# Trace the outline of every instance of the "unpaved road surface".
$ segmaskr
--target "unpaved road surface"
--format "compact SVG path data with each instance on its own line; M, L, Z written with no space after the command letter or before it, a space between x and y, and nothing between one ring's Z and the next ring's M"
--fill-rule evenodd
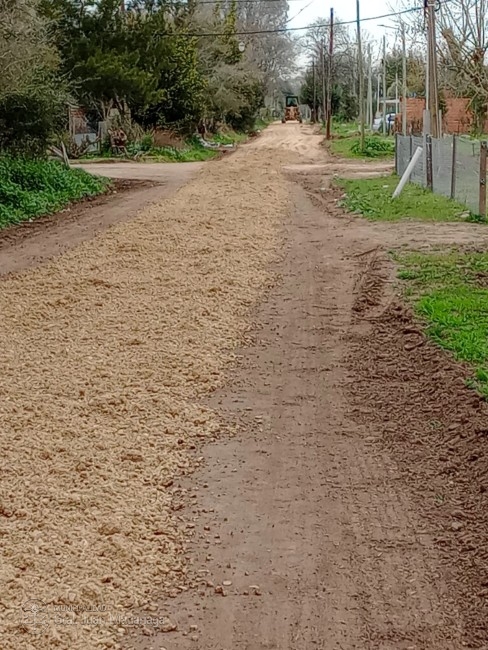
M150 205L170 196L197 174L202 168L201 163L161 164L150 164L146 165L126 163L102 164L77 165L86 171L116 180L115 189L106 196L99 197L68 208L57 214L9 228L0 232L0 275L11 273L36 265L55 257L87 240L91 239L111 226L132 219L140 211Z
M135 180L136 179L140 180L153 181L171 188L177 188L190 180L195 176L196 172L202 169L204 165L198 162L178 163L137 163L133 162L105 163L85 163L75 164L74 166L94 174L111 178Z
M328 158L317 136L306 126L288 124L269 127L258 140L210 166L173 196L45 265L2 280L0 345L7 358L1 382L3 431L0 475L3 603L5 616L4 648L118 648L122 650L438 650L488 647L486 624L488 585L488 532L486 434L488 407L463 385L464 370L428 343L394 290L394 271L385 251L397 246L420 247L488 242L488 230L473 224L371 224L343 213L331 179L334 174L364 174L365 168ZM105 603L114 618L85 624L75 612L72 626L53 621L49 603ZM19 603L32 597L42 600L50 627L33 633L33 618L18 622ZM377 174L389 169L376 165L368 170Z

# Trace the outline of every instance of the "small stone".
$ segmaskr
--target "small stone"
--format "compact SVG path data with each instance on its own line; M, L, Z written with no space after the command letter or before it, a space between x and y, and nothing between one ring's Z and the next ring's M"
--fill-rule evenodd
M147 627L143 627L142 630L142 634L146 636L150 636L153 634L153 630Z
M458 531L463 528L463 523L459 521L453 521L451 524L451 526L452 530L457 531Z
M198 628L198 626L194 624L192 625L190 625L190 631L196 631Z
M162 632L167 633L172 632L177 630L177 626L174 622L169 621L168 622L162 625L160 629Z
M222 594L223 592L223 586L219 585L217 585L214 590L216 594Z

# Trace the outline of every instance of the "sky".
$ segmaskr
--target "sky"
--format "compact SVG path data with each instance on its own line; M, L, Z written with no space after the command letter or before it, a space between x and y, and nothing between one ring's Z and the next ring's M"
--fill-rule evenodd
M326 2L322 0L289 0L289 18L293 19L289 22L290 27L297 28L307 26L318 18L329 18L331 5L334 9L336 20L347 21L356 19L356 0L341 0L334 5L333 0ZM396 2L388 2L377 0L360 0L361 19L392 13L390 7L396 5ZM362 29L374 39L380 40L385 34L389 41L393 42L395 38L394 30L386 30L379 25L385 24L390 25L394 22L390 19L382 19L377 21L365 21L362 25ZM302 65L306 60L303 56L299 58ZM304 30L295 32L298 35L305 33ZM350 28L355 30L354 26Z

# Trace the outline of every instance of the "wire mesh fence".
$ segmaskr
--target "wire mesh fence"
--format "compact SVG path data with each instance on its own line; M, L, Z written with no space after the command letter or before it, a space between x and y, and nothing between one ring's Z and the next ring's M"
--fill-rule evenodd
M410 177L410 182L429 188L436 193L455 200L464 205L474 214L486 216L486 143L458 136L447 136L437 139L426 136L404 136L397 133L396 140L396 172L401 176L405 171L414 153L418 147L422 147L423 152Z

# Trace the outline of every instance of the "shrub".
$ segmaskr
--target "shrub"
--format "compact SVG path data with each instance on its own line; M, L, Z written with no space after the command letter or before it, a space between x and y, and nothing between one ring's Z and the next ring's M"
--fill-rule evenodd
M395 146L393 141L384 139L380 137L366 137L365 140L364 149L361 151L360 139L356 140L352 145L351 152L356 155L361 155L366 157L373 158L389 156L394 154Z
M6 157L0 158L0 228L39 216L54 212L62 208L71 202L103 192L108 185L108 180L93 176L82 170L76 169L68 169L60 163L54 161L36 160Z

